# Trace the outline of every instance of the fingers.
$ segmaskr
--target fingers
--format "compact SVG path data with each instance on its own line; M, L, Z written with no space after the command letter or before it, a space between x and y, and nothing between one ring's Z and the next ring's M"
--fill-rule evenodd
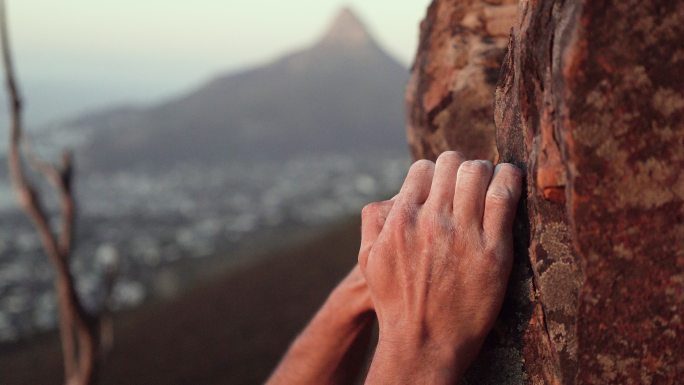
M511 232L518 202L522 192L522 178L523 174L521 170L510 164L505 163L497 165L491 182L487 190L485 201L485 208L483 224L484 232L488 235L490 239L499 239L502 234L506 234Z
M388 201L376 202L366 205L362 210L361 243L359 257L359 263L364 268L367 261L368 253L373 244L377 239L381 231L385 221L394 203L393 199Z
M382 227L394 203L391 199L387 201L376 202L366 205L362 210L362 242L374 242L382 229Z
M422 205L427 199L429 195L435 166L433 162L423 159L415 162L410 168L406 178L399 193L394 200L394 204L388 216L387 223L404 223L411 219L416 210L417 206Z
M453 203L457 173L460 165L465 161L465 157L461 153L453 151L448 151L441 154L438 158L436 162L434 174L430 191L426 204L451 210Z
M396 202L400 204L423 204L427 199L430 192L430 188L434 172L435 166L433 162L426 160L418 160L410 168L406 178L398 195Z
M456 184L454 200L454 213L460 223L467 225L469 224L481 226L484 213L485 195L493 173L493 164L489 161L479 160L463 162L458 170Z

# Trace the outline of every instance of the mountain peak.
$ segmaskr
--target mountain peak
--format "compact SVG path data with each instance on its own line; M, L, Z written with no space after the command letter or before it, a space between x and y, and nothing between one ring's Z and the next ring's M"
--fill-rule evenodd
M338 13L321 42L323 44L331 44L351 46L364 46L373 41L373 40L366 26L352 9L348 7L343 7Z

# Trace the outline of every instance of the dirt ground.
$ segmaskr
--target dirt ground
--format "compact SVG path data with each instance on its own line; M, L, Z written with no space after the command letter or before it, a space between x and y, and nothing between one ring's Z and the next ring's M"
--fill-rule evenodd
M237 268L186 293L172 302L152 304L118 317L115 326L115 348L102 370L100 384L144 385L259 384L265 380L296 334L302 329L329 292L355 263L359 241L359 221L351 220L337 226L319 238L283 251L271 253L254 264ZM0 347L0 385L50 385L63 383L59 342L54 334L39 337L27 342Z

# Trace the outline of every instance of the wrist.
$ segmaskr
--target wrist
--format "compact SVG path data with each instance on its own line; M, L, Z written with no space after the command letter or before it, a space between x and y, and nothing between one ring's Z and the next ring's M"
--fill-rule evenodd
M432 338L424 334L407 330L389 333L381 328L379 339L372 365L371 372L386 373L393 373L396 377L392 383L455 384L461 378L472 361L477 351L473 344L466 341L455 342L437 338Z
M364 280L354 279L358 277L348 276L331 293L322 307L331 310L336 314L336 317L347 318L374 319L374 312L370 295Z
M444 385L457 383L462 373L457 364L458 357L451 352L438 348L433 350L430 346L400 343L384 340L378 343L366 383L371 384L382 383L405 384L419 384Z
M353 337L374 321L374 313L367 308L363 303L362 299L346 288L340 285L330 293L328 297L309 324L309 329L315 330L319 333L331 334L349 336Z
M294 353L310 354L313 340L321 355L321 351L336 352L332 355L345 352L348 346L374 322L374 313L359 305L347 291L337 288L330 295L302 332L295 340L290 348Z

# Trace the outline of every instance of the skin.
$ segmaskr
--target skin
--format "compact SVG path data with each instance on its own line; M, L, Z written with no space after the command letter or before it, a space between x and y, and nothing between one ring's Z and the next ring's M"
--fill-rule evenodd
M296 338L283 359L268 381L266 385L300 384L304 385L335 384L351 384L358 378L368 351L372 329L376 319L369 291L358 264L342 281L330 295L324 304L301 334ZM373 212L365 210L363 214L361 244L358 258L365 258L370 251L381 230L385 220L391 209L393 201L375 203Z
M358 353L364 350L374 308L379 326L379 340L365 384L452 384L457 382L477 355L500 310L512 264L512 225L522 188L522 172L511 164L500 164L495 167L488 161L465 161L459 152L445 152L433 163L424 159L413 164L398 195L390 201L371 203L362 211L362 237L358 266L338 287L290 349L268 384L327 384L350 383L361 365Z
M356 267L334 290L303 332L299 335L290 347L286 355L267 382L268 385L306 384L350 384L356 379L367 353L375 318L369 292L360 270Z

